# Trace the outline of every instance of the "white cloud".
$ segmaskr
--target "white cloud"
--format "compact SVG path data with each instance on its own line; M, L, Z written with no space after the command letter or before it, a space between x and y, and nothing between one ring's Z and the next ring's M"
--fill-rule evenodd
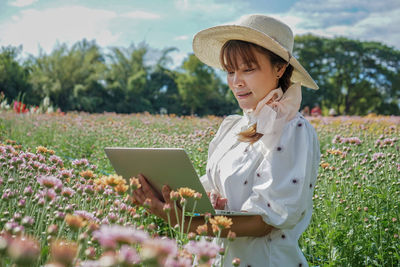
M400 2L391 0L381 1L357 0L353 1L343 0L326 0L323 5L316 2L316 0L306 0L297 2L293 8L288 12L284 14L277 14L276 17L289 25L295 34L301 34L310 33L326 37L344 36L353 39L358 39L364 41L378 41L400 49L400 20Z
M189 36L187 35L180 35L182 36L178 36L173 39L175 40L179 40L177 41L181 40L185 40L189 39Z
M133 11L131 12L122 14L121 17L137 19L159 19L160 17L160 15L159 14L143 11Z
M66 43L70 45L85 38L89 40L95 39L100 46L107 46L117 41L119 35L113 33L108 29L110 21L118 16L112 11L97 9L93 9L77 6L72 6L68 7L46 9L41 11L32 9L24 10L11 21L6 22L0 26L0 45L12 45L16 46L23 44L24 52L36 54L39 46L43 48L45 52L50 52L57 42Z
M15 0L10 2L9 1L9 5L19 7L23 7L31 5L39 0Z
M219 3L215 0L175 0L175 6L178 10L182 10L186 12L202 12L205 17L209 16L212 14L224 15L229 14L239 9L241 7L237 3L233 4L231 2L227 3Z
M174 69L180 67L185 59L186 59L188 55L189 54L185 52L175 51L170 53L170 57L171 57L173 61L171 65L171 68Z

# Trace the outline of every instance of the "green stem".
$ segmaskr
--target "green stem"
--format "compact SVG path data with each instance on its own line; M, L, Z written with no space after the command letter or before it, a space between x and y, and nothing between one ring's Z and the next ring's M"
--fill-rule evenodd
M173 238L172 228L171 223L170 216L169 212L167 212L167 216L169 228L168 226L169 229L171 239L172 238Z
M187 234L189 233L190 227L192 221L193 215L192 215L191 215L189 220L188 227L186 233ZM197 201L196 199L194 202L194 203L192 211L192 214L194 213L196 207Z
M185 213L186 201L185 201L183 206L182 209L182 218L181 222L182 222L180 230L180 238L182 242L184 229Z
M230 242L228 242L226 249L224 252L224 254L221 260L221 265L219 266L223 267L226 256L229 249Z
M176 200L174 200L174 207L176 218L177 223L179 226L179 216L177 210ZM172 226L172 227L176 227L174 226L176 225Z

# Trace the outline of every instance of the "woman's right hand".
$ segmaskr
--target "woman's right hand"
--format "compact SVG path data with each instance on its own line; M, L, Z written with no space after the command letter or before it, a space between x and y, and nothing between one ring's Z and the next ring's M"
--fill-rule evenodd
M220 210L224 210L227 202L227 198L222 198L219 193L213 190L214 191L208 192L207 193L207 194L214 208L215 209Z

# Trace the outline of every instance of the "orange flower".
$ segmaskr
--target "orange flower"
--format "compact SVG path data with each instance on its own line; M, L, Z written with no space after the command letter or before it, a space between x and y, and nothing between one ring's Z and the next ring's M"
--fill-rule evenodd
M189 188L185 187L181 188L179 188L178 191L179 195L183 198L189 198L193 197L196 192L193 190Z
M127 185L123 184L118 184L118 185L114 187L114 189L119 195L123 195L128 189L129 187Z
M321 165L321 167L325 169L329 167L330 165L330 164L326 162L322 162Z
M228 218L224 216L216 216L212 218L210 218L210 222L212 226L214 232L222 231L224 229L228 229L231 227L232 223L232 219Z
M22 145L13 145L13 148L17 150L20 150L22 147Z
M6 143L12 145L16 144L16 141L8 139L7 138Z
M95 184L93 185L100 186L105 186L106 185L103 179L94 179L93 183Z
M199 225L196 230L196 231L198 234L203 236L207 234L208 230L208 228L207 224L203 224L205 225Z
M111 175L107 176L103 176L103 182L108 185L113 187L118 185L119 184L124 184L127 182L121 177L123 176L115 175Z
M48 152L48 149L46 147L42 146L38 146L37 148L36 146L36 153L43 153L43 154Z
M81 216L77 216L69 214L67 214L65 218L66 223L74 230L78 230L86 225L87 223Z
M88 179L94 178L94 174L93 171L89 170L84 171L80 172L80 174L83 178Z
M51 243L50 253L52 258L54 262L61 263L65 266L72 266L72 264L75 258L78 251L78 246L76 243L67 241L60 240L56 240Z
M338 150L329 149L328 148L327 153L335 155L342 155L342 151Z
M138 178L134 177L130 178L130 185L133 191L134 190L141 188L141 185Z

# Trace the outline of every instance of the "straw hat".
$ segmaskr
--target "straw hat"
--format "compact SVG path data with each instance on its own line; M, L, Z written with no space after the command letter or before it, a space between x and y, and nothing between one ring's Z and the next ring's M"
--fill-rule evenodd
M310 75L292 55L294 40L293 34L290 28L285 24L278 20L268 16L262 15L250 15L245 17L236 25L224 25L212 27L199 32L194 36L193 43L193 50L195 54L201 61L210 66L222 69L219 61L221 49L225 42L232 40L240 40L250 42L266 48L290 63L294 68L291 80L294 82L300 82L305 86L314 89L319 88Z

